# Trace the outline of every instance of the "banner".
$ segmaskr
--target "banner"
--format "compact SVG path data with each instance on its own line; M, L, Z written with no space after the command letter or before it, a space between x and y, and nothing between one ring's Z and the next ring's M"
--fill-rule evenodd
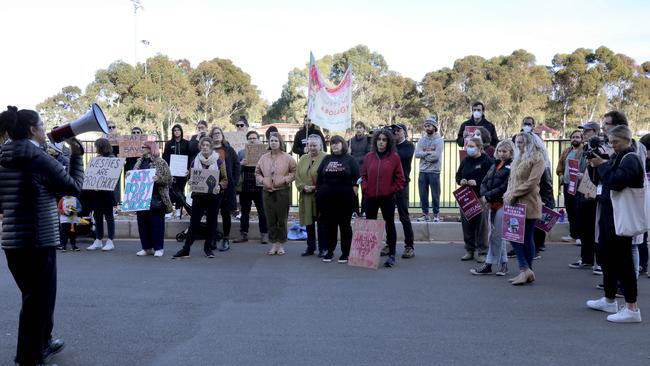
M333 131L344 131L351 128L352 96L352 69L350 64L339 85L333 88L328 88L318 69L316 62L312 53L310 53L309 79L308 98L308 118L315 124L323 128Z
M470 186L461 186L460 188L453 192L453 194L457 201L460 207L462 213L468 221L470 220L483 211L483 207L481 203L475 193Z
M568 160L569 180L567 191L569 194L574 195L576 194L578 186L579 174L579 161L575 159Z
M186 155L171 154L170 157L170 165L169 165L172 176L177 177L185 177L187 172L188 162L188 156Z
M261 156L269 152L268 147L269 149L269 144L246 144L246 162L245 166L251 167L255 167L259 161Z
M224 132L224 136L226 140L236 152L238 152L243 149L244 149L247 142L246 136L246 132L241 132L238 131L234 132Z
M377 269L379 265L381 245L383 238L385 224L383 220L374 220L356 219L352 225L353 235L350 253L348 259L348 265L374 269Z
M192 169L189 184L190 191L194 193L202 193L215 194L215 195L219 193L219 188L218 184L219 180L219 170L196 169Z
M535 227L540 229L548 233L550 232L560 217L559 213L558 213L551 209L544 206L542 210L542 214L540 219L536 221Z
M84 180L82 190L113 191L120 177L123 165L124 165L124 159L119 158L101 157L94 157L89 162L84 172Z
M155 169L145 169L141 170L132 170L127 172L125 176L125 189L123 197L123 202L121 208L123 212L134 211L144 211L149 210L153 191L154 179L156 171Z
M502 236L503 240L520 243L524 243L525 230L526 208L526 204L519 204L511 205L505 204L503 208L503 213Z

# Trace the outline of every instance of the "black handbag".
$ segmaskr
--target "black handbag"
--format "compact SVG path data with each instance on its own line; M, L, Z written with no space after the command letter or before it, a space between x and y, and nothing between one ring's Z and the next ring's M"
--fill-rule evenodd
M152 197L150 205L150 210L155 211L164 211L165 209L165 207L161 198L157 196L152 196Z

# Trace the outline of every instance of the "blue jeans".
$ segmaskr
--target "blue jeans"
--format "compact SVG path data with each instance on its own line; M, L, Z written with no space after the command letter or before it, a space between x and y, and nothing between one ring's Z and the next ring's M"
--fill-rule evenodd
M428 199L429 193L429 188L431 189L432 203L431 208L434 215L439 215L440 197L440 173L430 172L420 172L418 180L419 191L422 211L425 215L429 215L429 203Z
M533 258L535 253L535 249L534 234L535 229L536 219L526 219L525 224L524 243L511 242L512 247L516 254L518 263L520 269L532 269Z
M486 263L491 264L501 264L508 263L506 246L502 238L503 208L499 208L498 210L492 209L490 210L491 228L489 239L489 246Z

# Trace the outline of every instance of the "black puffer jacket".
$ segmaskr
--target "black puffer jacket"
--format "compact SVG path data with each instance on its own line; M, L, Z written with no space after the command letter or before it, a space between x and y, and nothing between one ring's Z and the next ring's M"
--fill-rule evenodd
M481 184L480 191L481 196L485 197L486 201L490 203L503 203L503 194L507 191L510 172L510 165L513 159L508 159L504 164L497 172L496 168L502 162L498 159L492 166L483 180Z
M553 195L552 176L549 168L547 167L544 172L540 180L540 195L542 202L547 208L554 209L555 207L555 201Z
M222 199L221 206L223 209L231 211L237 209L236 194L236 189L241 173L241 166L237 152L228 144L224 145L225 151L225 160L228 183ZM216 152L219 149L215 149Z
M27 139L13 141L2 146L0 157L0 205L3 214L2 237L2 249L9 249L32 247L49 247L59 245L59 233L56 194L79 196L83 183L83 173L82 156L72 155L70 159L69 174L61 164Z

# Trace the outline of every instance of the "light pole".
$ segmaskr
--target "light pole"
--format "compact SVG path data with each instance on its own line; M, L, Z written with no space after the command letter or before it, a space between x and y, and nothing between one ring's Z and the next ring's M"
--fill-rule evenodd
M145 75L147 75L147 63L148 59L146 55L145 54L144 71ZM150 45L150 42L147 40L142 40L140 41L143 45L148 46Z
M137 65L137 59L138 61L137 54L138 43L137 36L137 11L140 9L144 10L141 0L129 0L132 2L134 9L134 66Z

